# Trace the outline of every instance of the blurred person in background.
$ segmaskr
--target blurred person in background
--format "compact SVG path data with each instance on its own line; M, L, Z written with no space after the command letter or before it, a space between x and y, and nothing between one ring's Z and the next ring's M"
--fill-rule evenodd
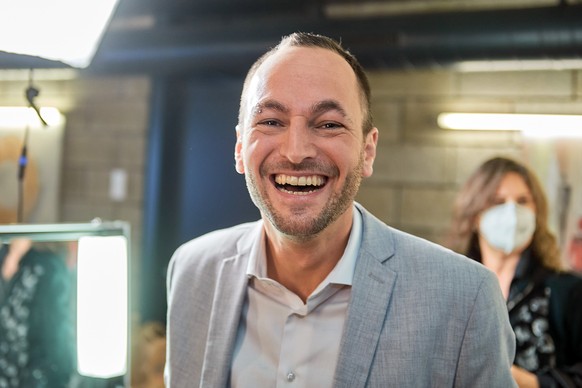
M153 321L142 324L137 331L133 339L132 355L131 360L131 388L164 388L164 384L163 375L166 358L166 331L165 327L162 323Z
M543 189L534 173L523 164L508 158L496 157L485 162L471 175L457 196L448 244L451 248L481 263L496 273L503 294L506 299L511 324L516 335L517 349L512 374L520 387L582 387L582 278L566 270L562 264L556 239L548 228L548 204Z

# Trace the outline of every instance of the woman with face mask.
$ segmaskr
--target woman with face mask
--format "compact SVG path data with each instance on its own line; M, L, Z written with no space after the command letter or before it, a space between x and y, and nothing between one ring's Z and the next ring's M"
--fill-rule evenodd
M560 259L558 245L547 224L548 214L547 201L542 188L533 172L523 165L511 159L497 157L485 162L468 179L456 199L449 243L450 247L483 264L496 273L503 293L507 301L510 321L516 335L517 347L512 374L520 387L582 387L582 277L566 271Z

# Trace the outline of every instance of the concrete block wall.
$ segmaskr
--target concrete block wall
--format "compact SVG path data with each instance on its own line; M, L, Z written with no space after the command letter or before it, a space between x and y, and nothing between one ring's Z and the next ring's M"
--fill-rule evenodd
M70 84L68 94L75 103L66 113L67 123L65 131L61 195L62 201L61 222L86 222L96 217L106 220L121 220L129 222L131 226L131 250L132 260L131 273L132 303L137 303L140 286L141 260L141 243L144 172L146 157L148 118L148 108L150 92L150 83L147 77L94 77L80 79L76 82ZM122 169L127 176L125 200L113 200L109 195L111 174L114 169ZM139 319L136 313L134 319Z
M142 224L143 184L148 120L149 82L148 78L132 77L116 77L104 78L83 78L69 85L68 96L76 103L66 112L67 122L64 144L61 219L68 222L86 222L97 216L108 221L119 219L131 222L133 235L138 242ZM111 172L116 169L122 169L127 175L126 197L122 200L114 200L109 196Z
M54 222L88 222L97 217L106 220L125 220L131 223L133 236L137 239L141 228L142 217L143 177L145 160L150 84L148 77L90 77L78 75L62 77L48 70L35 72L33 83L40 92L35 101L39 106L57 107L66 118L65 132L62 148L62 158L59 219ZM13 72L13 80L0 79L0 105L11 106L27 106L23 93L28 86L28 72ZM127 174L127 195L123 201L115 201L109 197L110 175L113 169L123 169Z

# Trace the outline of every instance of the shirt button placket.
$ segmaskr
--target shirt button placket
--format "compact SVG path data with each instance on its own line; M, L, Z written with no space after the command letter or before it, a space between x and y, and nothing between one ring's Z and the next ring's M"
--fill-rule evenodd
M292 382L294 381L296 376L295 375L291 370L289 373L288 371L286 378L288 382Z

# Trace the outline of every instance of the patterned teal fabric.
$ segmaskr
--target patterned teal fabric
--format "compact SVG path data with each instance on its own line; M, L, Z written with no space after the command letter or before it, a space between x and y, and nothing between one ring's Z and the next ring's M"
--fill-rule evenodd
M55 388L67 386L74 369L74 342L71 299L72 278L66 266L64 258L54 252L37 250L33 248L21 260L16 274L3 287L3 298L0 302L0 388L6 387ZM0 252L0 264L5 256L8 247L4 246Z

